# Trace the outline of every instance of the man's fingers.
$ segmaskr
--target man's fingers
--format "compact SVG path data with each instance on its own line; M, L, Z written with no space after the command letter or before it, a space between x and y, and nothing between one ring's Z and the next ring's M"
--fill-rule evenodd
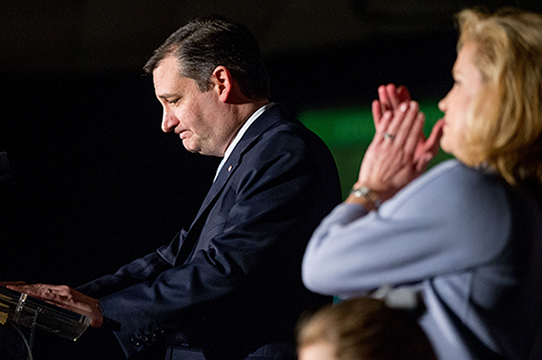
M48 290L62 296L67 296L71 294L71 289L69 286L61 285L48 285Z
M38 298L42 298L42 295L39 290L32 286L24 285L8 285L10 286L5 286L9 289L26 294L29 296Z
M7 288L20 292L24 293L30 296L42 299L53 300L55 296L65 294L64 289L61 287L52 285L44 284L36 284L28 285L8 285Z
M26 282L22 281L3 281L5 282L0 282L0 286L6 287L8 286L19 285L26 285Z

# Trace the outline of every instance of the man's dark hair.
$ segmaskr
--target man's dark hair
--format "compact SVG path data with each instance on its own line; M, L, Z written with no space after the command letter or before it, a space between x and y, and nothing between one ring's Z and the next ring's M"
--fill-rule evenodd
M150 75L165 57L172 55L177 58L181 76L194 79L202 92L210 89L210 78L214 69L218 66L223 66L227 68L245 96L253 100L270 99L269 78L256 39L245 26L233 22L227 18L217 15L207 15L192 20L172 34L154 53L143 69Z

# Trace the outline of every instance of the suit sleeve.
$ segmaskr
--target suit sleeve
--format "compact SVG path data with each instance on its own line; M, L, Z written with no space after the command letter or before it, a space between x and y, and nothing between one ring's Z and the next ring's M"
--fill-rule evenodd
M244 291L281 268L281 264L292 264L294 259L300 259L310 233L325 214L336 203L335 192L323 196L316 202L311 192L328 190L319 188L322 178L317 160L302 141L287 132L258 142L243 158L242 169L232 175L228 185L224 188L219 201L214 207L202 232L195 252L188 262L165 269L161 266L165 263L154 255L142 259L148 264L155 264L150 268L161 270L147 277L146 264L136 262L129 265L139 280L133 284L100 299L100 306L105 316L121 324L121 330L115 334L128 357L159 337L213 311L223 299ZM173 259L175 254L164 253L163 257Z
M335 295L345 298L361 296L385 283L396 285L412 283L422 279L470 268L487 262L502 252L507 243L511 226L511 216L507 202L506 192L501 185L476 171L451 161L411 184L382 206L378 211L367 212L363 207L352 204L341 204L321 223L310 240L302 265L303 282L308 288L318 293Z
M171 266L167 261L160 256L158 252L153 252L122 267L114 274L110 275L106 275L76 288L79 291L89 296L96 298L101 298L139 282L147 280L155 279L158 274ZM185 232L184 229L178 233L172 241L172 243L182 242L182 237Z

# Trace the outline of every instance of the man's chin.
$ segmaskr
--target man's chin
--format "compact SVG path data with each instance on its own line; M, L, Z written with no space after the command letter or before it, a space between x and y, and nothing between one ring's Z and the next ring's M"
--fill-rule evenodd
M225 155L216 152L210 147L203 148L200 146L189 146L192 145L188 143L183 140L183 145L186 150L192 153L195 153L206 156L213 156L222 157Z
M189 148L185 146L185 149L190 152L193 153L197 153L202 154L202 152L200 150L196 149Z
M183 146L186 150L192 153L201 153L201 151L199 148L199 147L192 146L186 139L181 139Z

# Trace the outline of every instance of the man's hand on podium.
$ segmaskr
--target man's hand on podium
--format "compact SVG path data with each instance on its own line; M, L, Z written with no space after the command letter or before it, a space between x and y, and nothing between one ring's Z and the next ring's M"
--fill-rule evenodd
M81 293L70 287L62 285L34 284L28 285L23 282L0 282L0 286L4 286L12 290L27 294L29 296L44 300L58 306L91 318L91 326L96 327L102 326L103 322L103 315L99 307L99 300L92 298Z

